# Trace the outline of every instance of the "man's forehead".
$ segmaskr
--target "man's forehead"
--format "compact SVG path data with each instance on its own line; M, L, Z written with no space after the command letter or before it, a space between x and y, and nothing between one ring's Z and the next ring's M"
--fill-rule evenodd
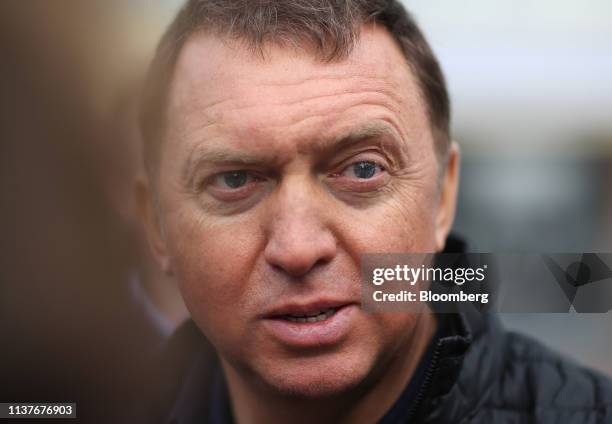
M362 29L359 40L350 54L345 58L329 62L323 61L306 48L284 46L270 43L264 46L261 52L247 46L245 40L222 38L210 33L200 32L193 34L182 49L178 59L171 89L173 100L194 100L194 90L208 89L197 96L199 100L213 104L224 100L232 92L257 91L257 89L277 89L280 96L291 96L292 88L321 89L336 87L353 79L362 79L389 85L406 85L408 80L413 80L410 70L399 48L387 30L379 27L367 26Z

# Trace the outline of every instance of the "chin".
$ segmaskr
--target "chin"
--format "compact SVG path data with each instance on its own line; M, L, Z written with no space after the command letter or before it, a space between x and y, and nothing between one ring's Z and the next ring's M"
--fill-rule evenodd
M358 352L345 352L294 358L276 361L273 365L267 364L264 370L258 372L260 379L271 389L286 396L312 399L338 396L357 388L364 384L373 367L374 362L369 354Z

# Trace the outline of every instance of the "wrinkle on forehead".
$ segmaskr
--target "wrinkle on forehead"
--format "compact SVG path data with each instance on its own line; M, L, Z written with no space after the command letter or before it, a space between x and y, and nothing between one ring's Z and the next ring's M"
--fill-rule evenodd
M339 84L332 87L332 91L325 90L325 92L305 96L296 94L293 99L288 97L284 98L278 97L266 101L267 106L278 106L289 107L298 104L306 104L311 101L317 101L329 98L334 98L340 95L362 94L373 93L384 94L399 104L403 101L395 86L388 84L383 80L369 80L356 76L354 77L344 77L340 80L348 87L345 88ZM253 107L261 106L257 98L238 98L232 94L228 94L221 99L202 105L202 111L214 112L215 108L222 107L230 104L230 108L236 111ZM312 90L307 89L311 87L302 87L306 91L314 92L325 82L326 78L311 78L313 85ZM269 84L268 87L273 88L278 88L278 84ZM257 84L261 88L268 88L262 84ZM307 82L292 84L294 85L303 84L307 84Z

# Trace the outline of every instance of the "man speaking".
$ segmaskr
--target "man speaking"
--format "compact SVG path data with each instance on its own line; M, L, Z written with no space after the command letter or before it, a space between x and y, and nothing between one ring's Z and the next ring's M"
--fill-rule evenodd
M422 33L398 1L383 0L192 0L181 10L160 43L144 95L142 123L148 177L138 190L153 252L164 271L175 276L193 321L176 334L173 344L182 346L184 364L173 382L167 379L159 419L178 422L235 423L422 423L612 423L612 386L606 379L567 362L525 337L505 333L495 319L472 311L451 315L427 313L366 313L360 306L360 256L365 253L438 252L458 248L448 235L454 218L458 181L459 152L449 135L450 106L442 72Z

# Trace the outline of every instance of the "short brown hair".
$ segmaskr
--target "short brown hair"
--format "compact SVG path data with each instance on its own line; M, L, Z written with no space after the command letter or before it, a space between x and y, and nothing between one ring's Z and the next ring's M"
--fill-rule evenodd
M162 38L151 66L144 89L140 123L144 142L144 156L147 169L151 175L157 160L158 151L165 127L166 103L170 84L179 53L188 38L196 31L207 31L222 37L230 37L246 42L247 46L260 52L264 43L306 46L324 61L340 60L349 54L358 38L361 27L366 24L374 23L383 25L395 39L416 77L426 105L439 157L444 157L448 149L450 137L450 103L444 77L437 60L424 36L412 17L398 1L394 0L188 0Z

